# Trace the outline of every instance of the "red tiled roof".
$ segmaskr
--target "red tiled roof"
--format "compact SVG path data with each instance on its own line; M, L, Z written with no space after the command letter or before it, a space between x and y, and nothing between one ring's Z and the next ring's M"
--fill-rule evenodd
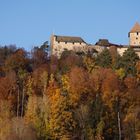
M130 33L136 32L140 32L140 25L137 21L136 23L132 29L131 28Z

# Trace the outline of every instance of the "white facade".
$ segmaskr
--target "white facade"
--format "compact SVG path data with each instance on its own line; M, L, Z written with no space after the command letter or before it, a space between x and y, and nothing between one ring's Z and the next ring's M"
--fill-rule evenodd
M140 46L140 32L133 32L131 33L130 31L130 37L129 35L130 39L130 43L129 41L130 46Z
M120 56L122 56L124 52L129 48L127 47L117 47L117 51L119 55L120 53Z
M71 50L75 51L73 50L79 50L84 49L87 44L83 41L84 42L77 42L79 41L75 42L61 41L57 41L56 36L52 35L51 38L51 54L57 56L59 59L63 51L68 50L70 51Z
M99 52L97 53L101 53L106 47L101 46L97 45L94 45L94 48Z

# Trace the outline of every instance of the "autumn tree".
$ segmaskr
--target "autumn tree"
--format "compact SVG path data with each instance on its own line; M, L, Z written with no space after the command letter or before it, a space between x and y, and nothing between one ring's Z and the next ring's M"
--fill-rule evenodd
M15 52L17 48L15 47L17 46L10 45L8 46L0 46L0 65L3 65L6 59Z
M62 88L60 88L56 85L52 75L50 80L49 85L47 92L48 97L49 95L50 112L50 116L49 125L52 138L53 139L59 139L72 138L73 132L75 130L75 126L76 124L73 118L73 113L71 109L71 105L69 100L69 96L67 92L67 94L64 94L64 90L66 92L67 87L66 89L67 82L64 80L65 78L62 80Z
M20 49L16 50L16 52L6 59L5 64L5 69L6 71L10 71L13 70L17 73L19 69L27 69L28 71L29 65L29 60L27 56L27 52L23 49Z
M11 119L13 116L12 107L10 105L9 101L4 100L0 100L0 140L6 140L6 136L10 133L11 125L10 126L11 120Z
M33 68L36 68L42 65L43 64L47 63L48 57L48 52L46 50L46 45L45 44L40 47L34 47L32 51L31 52L32 58Z
M88 56L84 56L83 60L83 64L85 68L85 70L86 68L89 73L90 73L95 69L97 68L95 58Z
M85 71L85 69L79 67L75 67L73 68L72 68L70 73L69 74L70 79L69 77L70 90L71 98L74 105L75 103L75 105L81 102L87 101L85 100L89 98L88 97L90 94L90 90L88 81L89 79L89 75L87 71Z
M8 46L0 46L0 76L4 76L5 75L4 66L5 64L5 60L13 54L16 50L16 46L10 45Z
M25 115L25 119L27 124L33 126L34 130L35 129L38 139L45 140L46 136L47 138L46 128L44 114L45 114L44 109L43 101L42 97L38 97L35 95L30 95L28 101L27 107Z
M76 66L81 66L82 64L82 57L77 55L75 52L71 51L64 51L61 56L59 63L59 68L61 73L63 74L64 72L64 74L69 71L72 70L70 69Z
M32 126L26 124L25 120L23 119L25 118L12 118L12 121L11 119L10 124L11 128L10 126L10 132L5 135L5 137L3 137L3 140L20 140L24 139L29 140L37 140L36 132L35 131L32 127Z
M33 84L32 82L33 86L32 84L33 88L33 94L40 95L40 96L44 94L47 87L48 81L48 73L47 66L45 65L40 66L39 68L35 69L33 73L32 74Z
M139 60L136 64L136 68L137 72L136 74L138 82L139 80L140 82L140 62Z
M7 77L4 77L0 78L0 100L5 100L9 102L13 110L13 112L16 112L17 96L17 78L15 72L12 71L10 72L5 76Z
M120 102L121 95L119 82L120 82L116 74L110 69L106 70L104 70L105 73L104 74L105 76L103 80L102 87L102 94L103 92L102 98L104 102L105 106L106 105L108 109L108 117L110 117L110 123L111 121L110 125L111 124L110 126L108 125L114 136L115 137L119 139L120 140L121 140L121 111L120 104L121 100ZM114 129L111 129L111 127L114 127Z
M124 137L127 139L139 139L140 133L140 125L138 119L139 121L139 108L138 110L140 103L139 105L140 100L139 93L140 93L138 81L137 81L136 77L130 76L129 76L124 79L124 83L126 87L126 91L124 95L125 103L124 101L123 108L124 116L123 123L124 123L123 127L124 133ZM131 136L130 134L131 131Z

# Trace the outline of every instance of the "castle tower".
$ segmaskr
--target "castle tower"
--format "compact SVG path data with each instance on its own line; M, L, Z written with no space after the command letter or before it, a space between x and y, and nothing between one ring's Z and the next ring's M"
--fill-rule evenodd
M131 30L130 29L129 36L129 45L132 46L139 46L140 48L140 24L138 23L137 22Z

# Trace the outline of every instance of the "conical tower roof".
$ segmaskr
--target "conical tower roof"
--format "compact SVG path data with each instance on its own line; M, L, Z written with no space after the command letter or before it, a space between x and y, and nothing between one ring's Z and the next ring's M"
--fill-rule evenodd
M136 32L140 32L140 25L137 21L136 23L132 29L131 28L130 33Z

